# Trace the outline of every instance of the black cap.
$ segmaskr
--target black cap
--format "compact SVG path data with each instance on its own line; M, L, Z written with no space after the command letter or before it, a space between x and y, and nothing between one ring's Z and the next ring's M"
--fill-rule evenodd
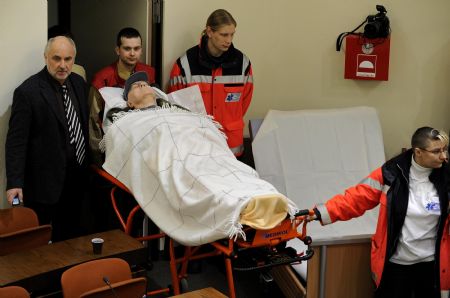
M125 83L123 96L125 100L128 100L128 94L132 85L133 84L140 81L143 81L148 83L148 78L147 73L143 71L139 71L132 74L130 76L126 81Z

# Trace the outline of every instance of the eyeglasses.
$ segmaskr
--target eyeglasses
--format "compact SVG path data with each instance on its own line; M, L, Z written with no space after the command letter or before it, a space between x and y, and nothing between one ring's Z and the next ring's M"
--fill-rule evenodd
M418 148L420 149L427 152L431 153L435 155L439 155L442 154L447 155L448 149L448 147L443 147L445 148L441 148L430 150L428 150L424 148Z

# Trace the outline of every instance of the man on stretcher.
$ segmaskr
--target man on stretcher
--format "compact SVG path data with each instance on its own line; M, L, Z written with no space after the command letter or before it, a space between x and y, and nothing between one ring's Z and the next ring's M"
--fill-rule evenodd
M175 240L185 245L191 246L204 244L226 237L244 237L243 224L256 229L270 229L277 225L289 215L293 216L298 209L293 202L280 193L269 183L259 178L257 173L251 168L237 160L229 149L219 124L209 116L195 113L158 97L154 89L148 85L147 75L143 72L136 72L126 82L123 94L123 106L105 111L105 135L100 146L105 150L106 158L103 168L128 187L143 210L158 227Z

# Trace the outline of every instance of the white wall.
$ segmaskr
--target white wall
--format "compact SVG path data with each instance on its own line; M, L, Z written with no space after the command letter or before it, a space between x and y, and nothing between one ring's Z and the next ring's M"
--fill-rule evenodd
M166 84L173 63L186 49L198 43L200 34L210 13L217 8L224 8L230 11L238 23L234 44L249 56L253 64L255 88L253 100L246 118L263 118L268 109L286 110L345 107L365 105L375 107L381 119L387 158L399 153L402 147L409 147L410 136L418 126L429 125L449 131L450 119L447 115L450 111L450 86L448 82L450 78L450 1L438 0L432 2L400 0L396 1L342 0L301 1L241 0L165 0L164 14L163 53L164 78ZM344 70L344 52L335 52L336 37L342 32L353 30L358 25L369 15L376 13L375 4L383 4L388 11L392 30L389 82L345 80L343 76Z
M0 25L0 46L2 57L2 70L0 73L0 181L0 207L4 207L6 203L5 194L6 177L5 174L5 141L10 114L13 92L16 87L26 78L42 69L44 65L43 53L47 37L47 0L1 0Z

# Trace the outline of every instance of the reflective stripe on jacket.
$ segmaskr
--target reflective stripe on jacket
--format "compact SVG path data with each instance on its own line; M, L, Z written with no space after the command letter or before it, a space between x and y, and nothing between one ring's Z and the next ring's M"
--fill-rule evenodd
M194 85L199 85L207 114L212 115L222 126L227 138L228 145L235 155L240 155L243 150L243 135L244 123L243 118L251 102L253 91L253 80L251 64L247 56L232 46L223 54L220 62L213 61L202 47L202 44L206 44L207 40L203 38L202 42L198 45L190 49L176 61L171 72L168 93Z
M385 264L395 252L400 234L407 211L409 191L408 187L409 171L411 165L412 149L385 163L382 167L377 169L357 185L347 189L344 194L336 195L324 204L316 206L320 212L322 225L328 224L340 220L348 220L363 215L365 211L369 210L380 204L378 220L375 234L372 236L371 257L371 264L372 276L378 288ZM440 276L440 289L445 290L450 289L450 242L449 227L450 223L449 202L445 169L434 169L430 176L430 180L436 188L440 197L441 215L439 221L435 253L436 268L436 276ZM448 166L444 163L443 167Z

